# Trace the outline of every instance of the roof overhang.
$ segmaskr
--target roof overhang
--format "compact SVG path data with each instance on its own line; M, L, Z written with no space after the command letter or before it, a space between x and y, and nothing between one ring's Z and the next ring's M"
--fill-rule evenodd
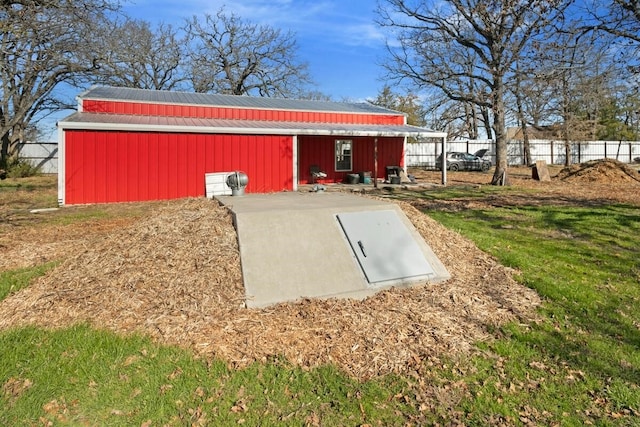
M58 122L58 128L63 129L146 132L232 134L295 135L348 136L383 137L427 137L446 138L446 133L409 125L387 125L293 122L267 121L233 120L179 117L142 116L86 113L76 113Z

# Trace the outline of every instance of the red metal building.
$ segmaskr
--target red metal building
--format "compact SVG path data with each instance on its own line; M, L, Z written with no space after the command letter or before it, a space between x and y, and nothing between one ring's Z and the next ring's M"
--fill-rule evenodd
M297 190L299 184L309 184L311 167L316 166L327 174L326 183L343 181L348 174L378 171L378 178L384 178L385 166L403 166L405 141L408 136L420 136L445 138L446 134L408 125L404 114L365 103L344 103L159 91L106 87L95 87L79 95L77 112L59 122L59 204L103 203L169 199L205 195L204 175L208 173L242 170L249 176L246 192L260 193Z

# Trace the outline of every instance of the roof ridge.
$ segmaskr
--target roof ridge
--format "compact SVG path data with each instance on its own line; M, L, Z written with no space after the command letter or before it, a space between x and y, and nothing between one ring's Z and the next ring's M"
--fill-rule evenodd
M404 113L373 104L369 102L356 102L311 100L301 99L260 97L245 95L218 94L180 91L169 91L148 89L108 86L93 86L78 96L79 99L100 99L154 103L160 102L174 104L206 105L242 108L259 108L270 109L339 112L351 113L405 115Z

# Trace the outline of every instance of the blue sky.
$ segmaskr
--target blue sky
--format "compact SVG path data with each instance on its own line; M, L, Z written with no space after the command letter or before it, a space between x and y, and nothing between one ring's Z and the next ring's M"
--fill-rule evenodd
M153 23L164 22L179 26L188 18L208 13L213 15L222 7L253 23L267 24L284 32L290 31L295 34L298 45L299 60L308 62L310 74L317 85L317 90L339 101L345 100L360 101L375 97L383 86L382 78L383 71L379 64L385 55L385 38L383 30L374 23L376 0L183 0L182 0L132 0L123 8L127 15Z

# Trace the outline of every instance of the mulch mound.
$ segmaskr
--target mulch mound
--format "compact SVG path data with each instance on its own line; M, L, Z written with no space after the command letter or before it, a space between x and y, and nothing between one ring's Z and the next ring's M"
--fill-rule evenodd
M640 183L640 173L635 169L622 162L612 159L603 159L599 160L595 160L580 164L572 165L561 170L555 178L556 179L568 182L602 182L615 184L616 183Z
M511 321L533 319L534 308L541 303L536 293L516 282L511 271L477 248L472 242L445 228L408 204L399 204L452 275L448 282L384 291L364 300L306 300L294 303L285 303L258 310L245 308L239 250L230 212L215 202L202 198L176 201L154 208L151 214L129 226L87 238L60 265L28 287L0 302L0 329L32 324L55 328L83 322L122 333L144 333L162 343L183 346L204 357L219 357L234 367L243 367L253 362L282 356L298 366L313 367L332 363L357 379L365 379L391 373L406 373L430 358L472 352L474 342L491 339L488 328Z
M0 266L0 271L14 269L32 267L64 258L77 252L77 246L84 245L88 234L95 236L101 234L107 234L116 229L128 226L135 220L131 218L117 218L113 219L101 219L85 221L82 228L75 224L57 225L45 227L16 227L16 231L8 227L0 228ZM15 234L20 235L17 240Z

